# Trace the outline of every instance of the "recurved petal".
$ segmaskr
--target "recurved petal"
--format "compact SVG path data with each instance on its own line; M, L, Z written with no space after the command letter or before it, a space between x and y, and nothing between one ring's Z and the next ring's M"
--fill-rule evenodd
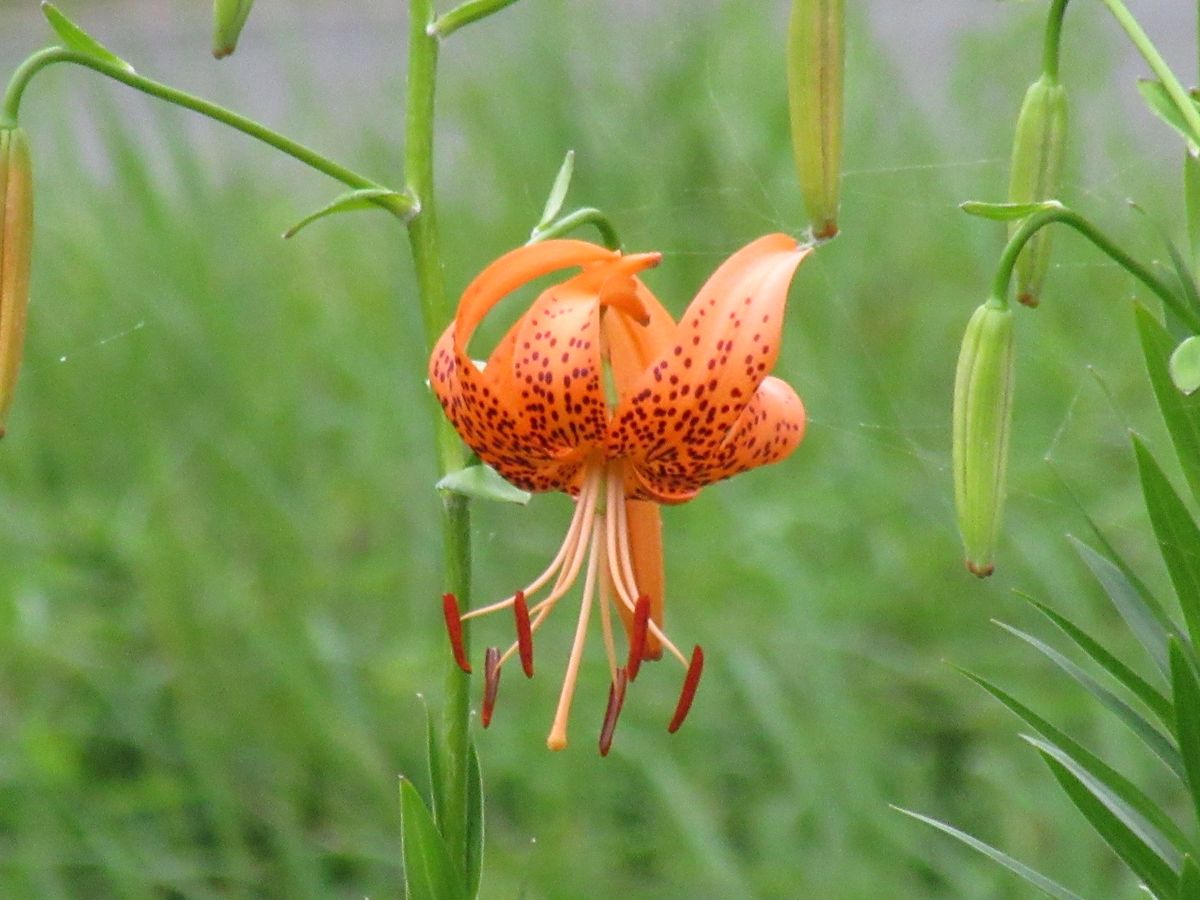
M468 285L461 298L455 318L455 338L458 352L465 353L471 335L487 313L503 298L522 285L555 271L619 258L619 253L588 242L573 240L549 240L535 244L522 246L502 256L488 266Z
M712 276L687 311L662 352L621 399L609 427L607 449L611 457L628 456L640 471L654 471L656 480L668 478L680 489L673 493L683 496L689 477L704 477L717 455L776 360L786 297L793 272L812 248L802 248L788 235L777 234L758 239L732 256Z
M494 387L495 377L486 371L480 372L470 360L454 352L454 327L453 323L439 339L430 360L430 384L445 413L462 439L479 457L512 483L525 490L536 492L561 490L573 493L577 490L582 462L569 454L559 455L551 454L523 439L515 409L510 399Z
M661 464L651 461L637 465L636 474L645 494L669 503L688 498L686 494L704 486L754 468L783 460L799 445L805 433L806 415L802 402L790 385L770 375L760 385L721 445L706 459L682 470L675 464Z

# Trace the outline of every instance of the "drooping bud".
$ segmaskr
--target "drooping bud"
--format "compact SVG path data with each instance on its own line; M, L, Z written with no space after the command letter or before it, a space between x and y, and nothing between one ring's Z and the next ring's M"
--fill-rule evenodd
M993 572L993 555L998 536L1004 499L1010 425L1012 416L1014 345L1013 310L993 298L978 308L968 323L961 347L955 382L953 413L953 464L958 522L964 546L966 567L976 576L985 577Z
M1017 123L1013 146L1008 199L1010 203L1030 203L1055 199L1060 187L1067 118L1067 99L1065 89L1057 78L1043 74L1026 92ZM1050 233L1048 229L1040 229L1023 248L1016 265L1017 297L1020 302L1031 307L1037 306L1049 263ZM1010 226L1010 237L1021 223L1013 222Z
M842 150L844 49L843 0L793 0L787 44L787 62L792 142L800 187L815 238L830 238L837 234Z
M240 34L253 4L253 0L214 0L213 11L213 23L214 27L212 51L214 58L221 59L233 53L236 48Z
M19 128L0 129L0 438L4 433L7 413L11 404L22 357L28 301L33 217L32 177L30 153L24 131Z

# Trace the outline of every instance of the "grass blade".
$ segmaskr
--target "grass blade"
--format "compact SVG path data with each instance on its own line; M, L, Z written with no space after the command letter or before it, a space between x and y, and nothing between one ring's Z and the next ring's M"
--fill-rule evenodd
M1193 638L1200 635L1200 529L1153 456L1135 434L1132 438L1148 513L1190 634Z
M402 777L400 783L405 887L407 900L464 900L466 894L451 863L447 848L425 804L411 781Z
M1136 810L1126 804L1101 782L1094 778L1066 754L1039 738L1022 735L1024 739L1043 754L1052 757L1072 774L1080 784L1137 838L1173 869L1181 866L1182 858L1177 848L1144 817Z
M1140 305L1135 308L1135 318L1148 374L1158 405L1175 447L1185 477L1196 500L1200 502L1200 394L1185 397L1174 384L1169 368L1169 361L1177 343L1150 311Z
M1169 728L1174 727L1174 711L1170 701L1159 691L1075 624L1044 604L1030 598L1026 598L1032 605L1073 641L1098 664L1129 690Z
M1111 552L1112 548L1104 541L1105 550L1112 558L1107 558L1072 536L1068 536L1082 560L1100 584L1134 635L1147 651L1163 675L1169 678L1170 671L1167 644L1169 635L1179 633L1177 628L1143 584L1120 558Z
M1200 869L1193 857L1189 855L1184 857L1178 896L1180 900L1200 900Z
M1093 778L1101 782L1124 803L1137 812L1166 837L1180 853L1195 852L1195 846L1174 821L1133 783L1073 739L1006 692L985 679L966 670L958 670L986 691L1031 727Z
M999 850L967 833L939 820L905 809L893 806L892 808L901 813L926 824L951 836L988 857L1016 874L1045 894L1058 900L1083 900L1080 896Z
M468 883L467 896L471 898L478 896L481 879L484 836L484 797L482 777L476 745L473 739L469 746L467 781L467 858L466 862Z
M1178 875L1172 867L1092 794L1076 775L1051 754L1039 750L1054 776L1075 805L1110 847L1150 889L1159 898L1175 897L1178 885Z
M1200 819L1200 686L1195 669L1183 652L1178 642L1173 639L1170 644L1172 676L1172 685L1176 714L1176 731L1196 814Z
M1187 779L1181 755L1166 737L1130 706L1101 685L1080 667L1055 649L1037 638L1007 624L996 621L997 625L1028 643L1042 653L1093 695L1100 703L1112 712L1134 732L1181 780Z

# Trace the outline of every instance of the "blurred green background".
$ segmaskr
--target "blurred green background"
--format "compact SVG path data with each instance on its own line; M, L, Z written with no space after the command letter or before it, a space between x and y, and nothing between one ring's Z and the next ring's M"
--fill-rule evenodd
M327 221L284 243L279 232L341 189L240 136L63 66L37 79L23 107L37 162L37 239L27 361L0 466L0 897L400 897L397 774L423 779L423 694L436 703L446 649L439 607L439 534L419 320L402 228L375 212ZM961 329L988 287L1003 228L962 216L957 202L1003 195L1011 121L1038 62L1042 4L949 4L905 20L895 2L851 23L843 232L798 274L778 374L796 385L812 416L807 442L789 462L706 490L696 502L666 511L670 626L677 641L705 645L710 665L686 728L667 737L679 672L655 666L638 683L607 761L594 752L608 675L586 665L567 752L543 748L573 622L558 616L539 642L540 678L506 680L492 728L478 736L488 799L484 898L1017 898L1030 890L981 857L888 809L891 802L954 821L1090 897L1138 897L1137 889L1017 737L1019 723L945 663L978 669L1084 739L1169 805L1166 772L989 618L1041 628L1014 588L1052 603L1118 647L1130 643L1063 536L1086 527L1044 459L1049 458L1152 586L1161 587L1124 433L1133 427L1165 447L1131 328L1132 282L1074 236L1062 233L1043 308L1018 315L1018 386L1009 514L996 577L981 584L961 568L948 471L950 388ZM666 0L653 4L524 0L499 17L455 35L443 52L438 160L451 289L527 236L565 149L578 152L572 202L604 207L631 248L666 252L648 283L676 314L719 260L761 232L806 226L791 172L782 71L784 3ZM275 6L262 0L236 56L218 65L209 59L206 3L63 4L144 73L225 101L393 185L400 179L404 2ZM1137 104L1127 50L1097 4L1072 4L1063 61L1074 110L1067 199L1122 236L1144 260L1163 253L1126 197L1177 231L1177 145ZM479 598L499 597L540 570L559 542L570 503L554 495L521 507L479 506L474 518ZM32 2L0 4L0 68L50 39ZM1191 35L1187 4L1171 4L1156 34ZM485 624L480 642L508 639L506 622Z

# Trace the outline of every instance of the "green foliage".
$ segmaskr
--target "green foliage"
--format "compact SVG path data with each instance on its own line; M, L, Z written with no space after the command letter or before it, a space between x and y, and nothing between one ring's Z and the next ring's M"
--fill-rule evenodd
M423 716L415 692L433 693L444 654L423 354L399 224L387 216L335 217L290 244L276 239L298 208L318 208L332 186L219 129L90 84L76 72L40 83L21 114L38 144L38 228L28 362L0 458L0 892L2 897L390 897L402 883L397 772L423 772ZM1054 806L1038 756L1011 758L1010 722L948 679L941 658L970 659L1112 761L1158 803L1170 775L1114 726L1084 718L1074 682L1057 683L983 624L988 614L1024 615L1009 586L1050 598L1098 591L1057 533L1082 525L1039 459L1049 449L1139 572L1151 561L1131 535L1136 483L1124 449L1095 441L1125 423L1085 376L1083 359L1096 364L1139 430L1162 447L1130 331L1054 295L1116 310L1129 287L1069 239L1059 243L1046 301L1018 359L1027 389L1016 411L1007 567L985 587L968 580L957 561L947 471L952 346L1000 239L960 223L959 198L1000 195L1004 144L1000 126L975 126L963 145L941 146L946 123L972 116L1014 67L966 58L960 104L930 123L900 90L888 57L859 28L839 237L801 272L779 371L798 386L813 419L805 446L790 462L720 486L665 514L671 630L705 644L711 666L685 729L665 735L679 680L665 665L646 668L629 697L611 758L594 756L607 684L583 677L570 749L554 756L542 748L558 686L552 677L504 684L493 727L477 735L488 778L487 897L621 897L790 896L942 898L1027 896L1026 885L949 843L926 842L887 802L935 810L1090 896L1136 895L1100 842L1067 841L1079 818L1067 802ZM741 3L648 5L619 20L585 5L525 2L446 41L442 156L448 280L455 291L494 256L524 241L566 147L578 151L571 199L604 206L630 249L666 251L650 283L676 314L723 255L767 228L802 229L777 68L765 60L780 32ZM261 70L221 69L213 91L381 174L398 166L393 120L348 133L345 111L303 79L264 94ZM564 497L535 497L527 509L480 503L474 511L479 599L495 599L546 564L570 513ZM404 23L381 12L379 43L348 72L331 57L321 77L395 97L395 55ZM1126 152L1067 188L1101 190L1146 149L1126 123L1093 118L1095 143ZM211 77L151 52L162 35L128 34L121 51L201 89ZM1117 621L1080 604L1069 617L1121 659L1135 648ZM273 74L288 57L304 36L281 29L254 48ZM537 646L548 676L565 657L571 634L548 625ZM1020 56L1038 25L1019 33L979 32L994 52Z

